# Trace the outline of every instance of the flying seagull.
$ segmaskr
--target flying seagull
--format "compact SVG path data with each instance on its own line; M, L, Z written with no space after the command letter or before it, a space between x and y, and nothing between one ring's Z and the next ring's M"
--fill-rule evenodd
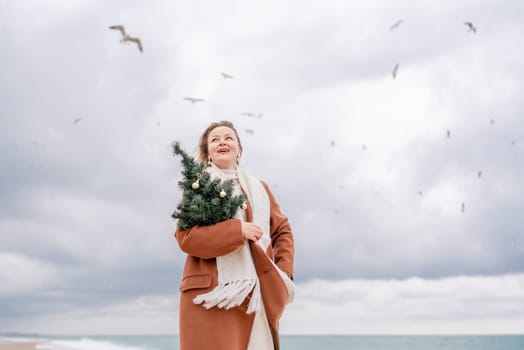
M331 146L331 147L335 147L335 140L331 140L331 144L330 142Z
M446 133L446 138L449 139L451 135L449 128Z
M81 118L76 118L73 123L76 125L77 124L83 119Z
M125 31L125 29L123 25L114 25L109 27L111 29L120 31L122 35L122 39L120 41L121 43L132 42L136 43L140 52L143 52L143 48L140 39L136 37L132 37L128 34Z
M186 100L192 103L193 104L197 103L198 102L204 102L205 100L206 99L198 98L190 97L186 97L182 99L185 100Z
M390 32L399 27L401 23L402 24L405 21L403 20L399 20L395 22L390 28Z
M472 32L475 34L476 32L476 26L474 26L472 22L464 22L464 26L465 25L467 26L469 30L467 31Z
M34 146L41 149L45 149L45 145L41 143L34 141L32 142L33 146Z
M257 113L257 114L250 112L242 112L241 115L254 118L262 118L263 114L261 113Z
M254 130L252 129L247 128L246 127L245 132L250 134L253 135L254 134Z
M399 66L399 65L400 64L396 63L393 69L392 74L393 78L395 79L396 77Z
M219 73L222 75L224 79L232 79L234 78L233 75L223 72Z

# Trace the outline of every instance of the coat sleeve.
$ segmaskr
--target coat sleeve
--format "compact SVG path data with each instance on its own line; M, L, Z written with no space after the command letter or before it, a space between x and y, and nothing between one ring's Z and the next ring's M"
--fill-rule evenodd
M205 259L213 258L225 255L233 251L245 243L242 234L241 223L239 219L230 219L212 225L204 226L197 226L187 229L181 229L178 225L175 233L175 237L182 251L189 255Z
M281 270L285 272L293 279L294 273L294 239L291 227L288 220L287 216L282 213L280 207L266 182L262 182L268 194L270 202L270 231L272 246L274 262Z

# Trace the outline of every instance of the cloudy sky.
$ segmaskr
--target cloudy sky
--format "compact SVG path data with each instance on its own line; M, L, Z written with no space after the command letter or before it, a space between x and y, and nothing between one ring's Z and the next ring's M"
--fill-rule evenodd
M189 151L194 151L200 133L211 121L229 119L237 125L244 148L242 167L268 182L295 231L297 296L281 320L282 333L520 333L524 327L524 128L523 116L524 56L520 41L524 33L524 4L518 1L326 1L155 0L151 1L0 1L0 119L0 331L53 333L176 333L178 329L178 287L185 257L173 237L175 222L170 216L179 200L180 161L172 155L170 144L177 139ZM119 33L107 27L123 23L130 35L140 37L145 51L140 53L134 44L121 45ZM191 104L184 97L204 98L205 102ZM464 23L470 20L476 28L475 34ZM234 76L224 80L221 72Z

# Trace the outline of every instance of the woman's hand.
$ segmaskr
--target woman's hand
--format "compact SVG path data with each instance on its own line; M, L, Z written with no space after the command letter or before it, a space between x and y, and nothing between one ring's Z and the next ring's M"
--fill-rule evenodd
M244 239L254 241L256 242L259 238L260 239L263 233L262 229L257 225L253 223L249 222L241 222L242 234Z

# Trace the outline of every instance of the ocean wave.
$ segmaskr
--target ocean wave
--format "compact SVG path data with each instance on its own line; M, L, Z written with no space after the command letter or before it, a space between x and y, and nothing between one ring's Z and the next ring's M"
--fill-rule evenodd
M26 342L37 342L36 347L37 350L149 350L148 348L119 344L104 340L94 340L87 337L76 340L61 340L41 338L12 338L0 337L0 344L4 344Z

